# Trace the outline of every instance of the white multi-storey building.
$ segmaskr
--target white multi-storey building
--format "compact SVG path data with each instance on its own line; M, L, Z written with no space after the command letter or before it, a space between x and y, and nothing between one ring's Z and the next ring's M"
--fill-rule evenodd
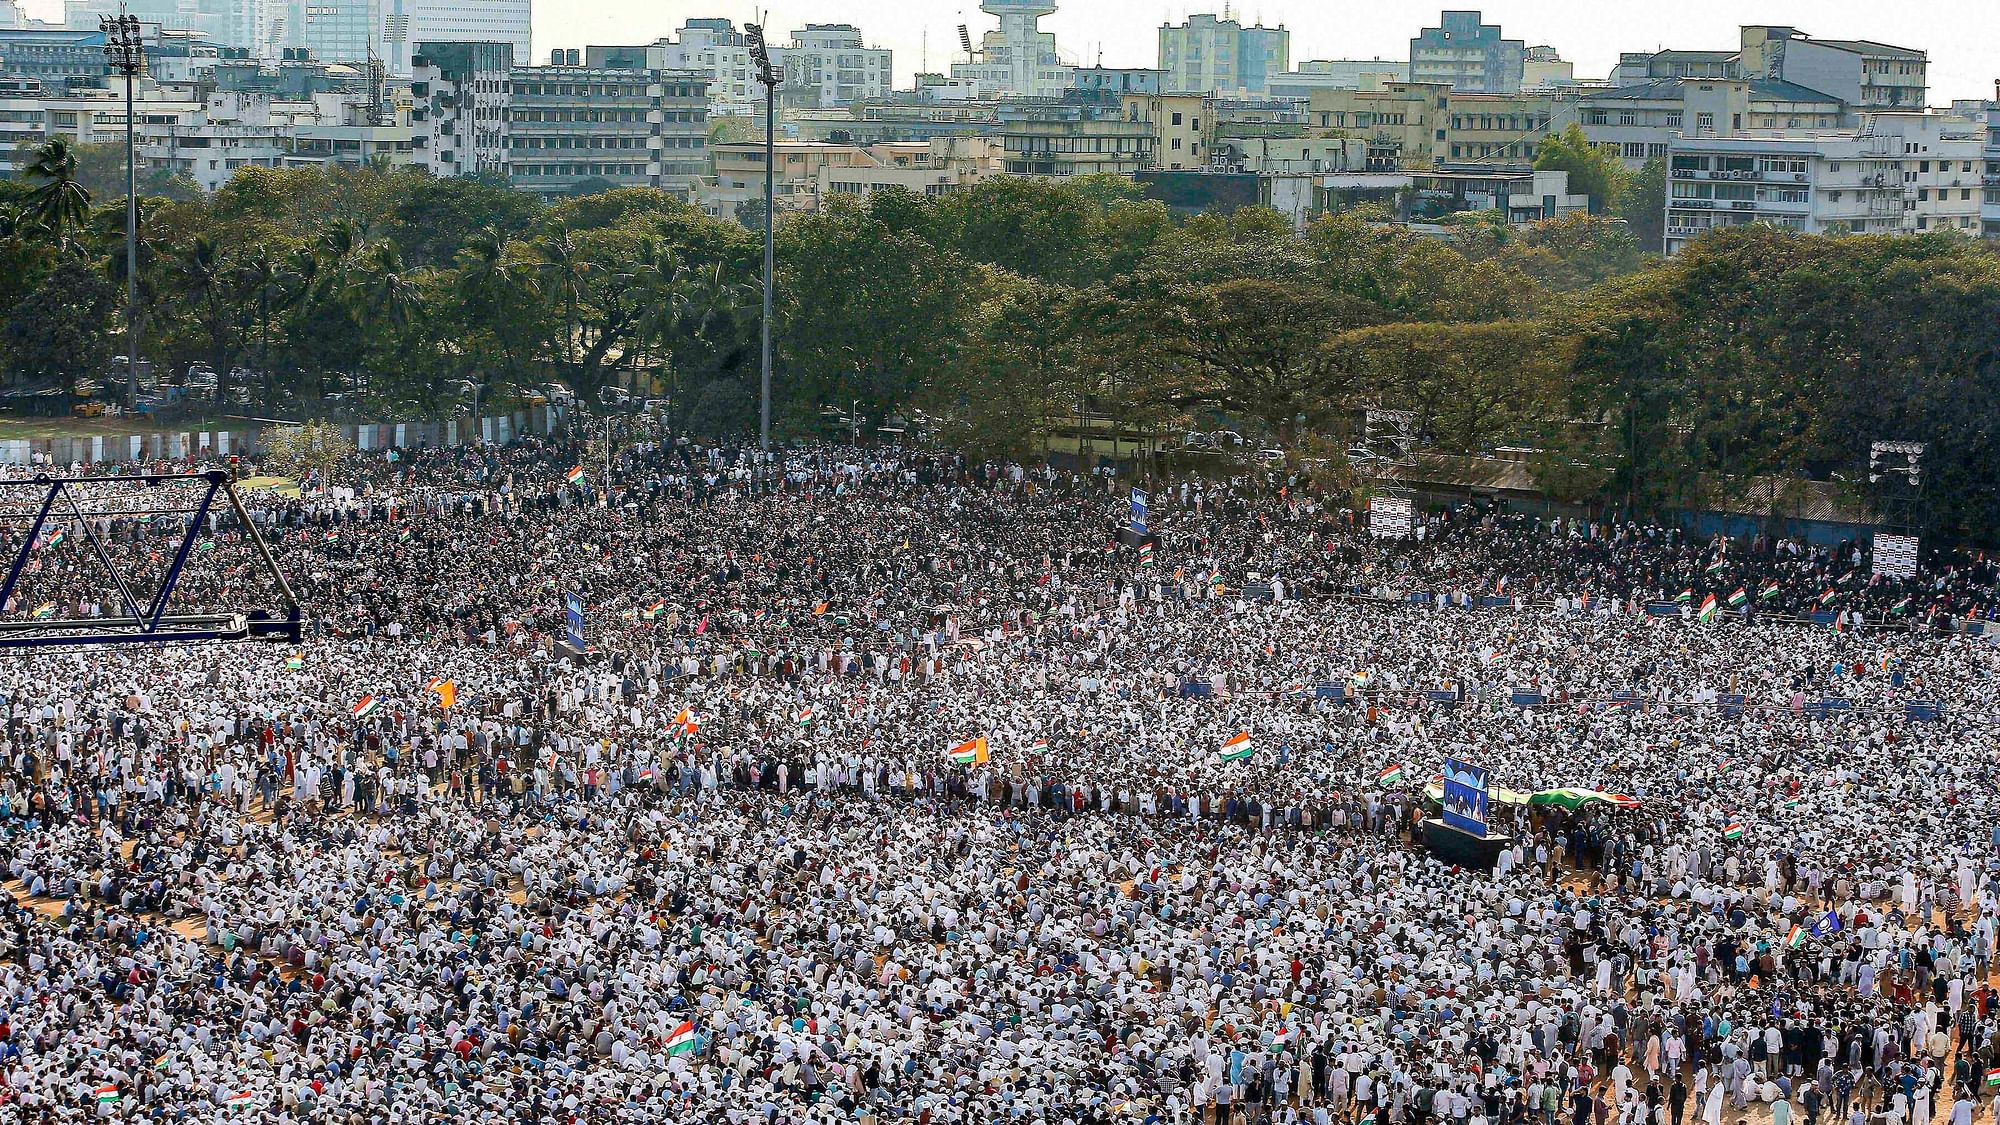
M1996 82L1995 98L1991 100L1962 100L1953 102L1953 114L1968 120L1973 128L1983 132L1982 207L1982 236L2000 240L2000 82Z
M784 84L780 91L790 102L824 108L850 107L859 101L886 98L894 88L892 51L865 46L860 30L849 24L810 24L794 32L791 45L771 50L773 65L783 69Z
M448 43L505 43L511 46L514 59L527 60L533 58L531 40L532 0L384 0L384 59L392 75L411 75L417 45Z
M773 67L783 75L778 94L787 104L809 108L847 108L861 101L886 98L894 89L892 51L867 46L859 29L849 24L808 25L793 32L791 45L769 44L768 51ZM764 94L745 34L728 18L688 19L674 39L662 39L644 47L591 47L585 62L593 66L642 66L657 70L696 71L707 76L711 113L751 117L762 112Z
M420 43L413 58L411 126L414 163L441 177L486 174L509 175L512 43L501 42Z
M1963 118L1921 113L1864 113L1859 128L1832 133L1773 132L1677 136L1670 144L1665 249L1670 255L1710 229L1764 221L1807 232L1888 234L1954 231L1977 236L1981 223L1984 131Z

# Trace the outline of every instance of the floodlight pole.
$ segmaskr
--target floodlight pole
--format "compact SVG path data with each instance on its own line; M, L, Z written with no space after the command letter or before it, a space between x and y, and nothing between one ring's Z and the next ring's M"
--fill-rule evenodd
M774 256L774 209L775 91L781 79L771 65L761 24L745 24L745 30L753 60L758 69L758 80L764 87L766 106L762 302L760 337L760 452L768 453L770 445L771 401L771 324L773 312Z
M127 365L126 407L136 407L139 392L138 372L140 342L137 271L137 240L138 210L136 188L135 136L135 77L145 66L139 18L129 14L101 18L100 29L106 36L104 50L108 67L125 77L125 147L127 188L126 211L126 355Z

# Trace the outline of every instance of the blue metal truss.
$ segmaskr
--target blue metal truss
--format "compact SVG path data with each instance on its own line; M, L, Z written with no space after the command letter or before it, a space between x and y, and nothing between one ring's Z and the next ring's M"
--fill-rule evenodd
M0 480L0 490L37 488L43 491L37 512L12 560L0 592L0 606L8 605L51 516L81 524L88 549L112 579L123 614L95 618L0 621L0 648L154 644L240 640L299 641L303 632L300 606L270 550L243 507L229 473L215 469L204 473L130 475L115 477L38 477L20 480ZM218 499L235 515L265 575L271 580L281 604L273 609L177 614L167 612L187 562ZM89 517L108 515L127 517L169 516L186 519L185 529L157 593L142 603L114 562ZM156 488L167 483L205 483L195 507L120 507L110 512L84 510L96 497L79 494L78 486L96 490L127 483Z

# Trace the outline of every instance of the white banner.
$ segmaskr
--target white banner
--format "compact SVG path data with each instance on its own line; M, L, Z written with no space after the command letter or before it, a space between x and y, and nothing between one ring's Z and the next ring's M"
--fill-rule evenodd
M1373 499L1370 506L1370 534L1376 537L1405 538L1410 536L1413 522L1412 503L1408 497L1386 497L1378 496Z
M1919 541L1918 537L1892 534L1878 534L1874 537L1873 554L1873 571L1874 575L1902 578L1912 578L1916 575Z

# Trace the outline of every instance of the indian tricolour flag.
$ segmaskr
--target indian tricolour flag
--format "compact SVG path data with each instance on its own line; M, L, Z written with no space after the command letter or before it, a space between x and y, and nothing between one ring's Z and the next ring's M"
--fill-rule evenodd
M367 694L352 707L352 716L357 719L364 718L371 714L379 708L381 701L378 697L372 694Z
M1722 834L1723 839L1732 841L1742 839L1744 832L1744 826L1739 822L1732 822L1724 827Z
M974 766L982 764L989 760L988 740L984 736L966 740L949 750L949 758L956 764L963 766Z
M1249 759L1255 751L1249 732L1238 732L1223 742L1218 751L1219 759L1226 762Z
M1697 613L1697 619L1706 622L1712 620L1716 615L1718 607L1716 598L1711 593L1704 600Z
M1152 564L1154 556L1154 548L1152 544L1148 543L1142 543L1139 548L1138 555L1140 564Z
M411 540L413 534L411 530L408 526L403 526L398 533L398 542L407 542Z
M802 727L809 726L813 720L815 713L813 709L809 707L796 713L794 717L797 724Z
M244 1090L229 1096L225 1101L225 1104L232 1107L242 1107L250 1105L255 1099L254 1091Z
M1046 752L1049 746L1047 739L1036 739L1025 748L1025 752L1029 754L1038 754Z
M565 475L566 482L573 484L581 481L584 477L584 470L579 466L574 466Z
M94 1092L94 1100L99 1104L115 1103L121 1100L121 1094L117 1085L113 1084L97 1088Z
M1733 608L1740 608L1748 602L1747 588L1740 587L1729 595L1726 603Z
M671 1056L692 1053L696 1047L696 1038L695 1027L691 1021L684 1021L673 1031L666 1041L664 1054Z
M1386 786L1394 784L1405 778L1406 766L1402 764L1390 764L1379 771L1377 777L1378 784Z
M303 669L304 665L302 654L294 654L287 657L285 663L288 670L293 671L299 671Z
M1693 590L1689 588L1676 595L1675 600L1677 604L1691 604L1694 596Z
M1776 582L1770 582L1759 592L1759 600L1768 600L1777 596L1780 592L1780 585Z
M1989 1069L1986 1075L1986 1085L1990 1087L2000 1087L2000 1067Z
M1794 924L1790 929L1786 939L1787 948L1795 949L1802 945L1806 935L1804 929L1800 925Z
M61 530L57 530L44 541L43 548L53 548L59 546L66 538L65 532Z

